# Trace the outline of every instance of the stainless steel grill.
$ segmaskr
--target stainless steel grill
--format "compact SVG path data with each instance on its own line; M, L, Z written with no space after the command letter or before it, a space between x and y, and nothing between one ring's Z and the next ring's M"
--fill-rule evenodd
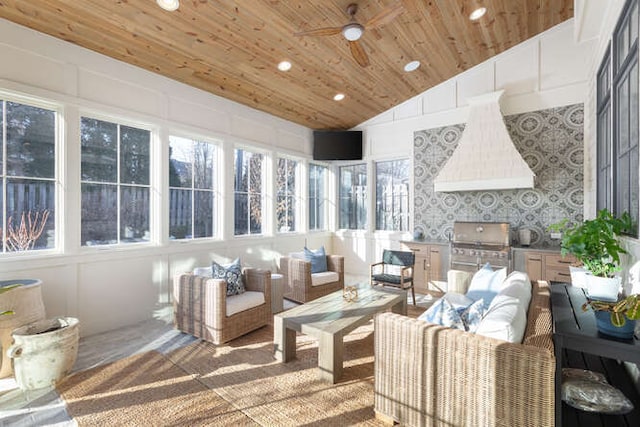
M453 238L451 244L450 268L459 270L475 272L488 262L494 269L506 267L511 271L510 240L510 228L509 223L477 222L460 222L454 222L453 229Z

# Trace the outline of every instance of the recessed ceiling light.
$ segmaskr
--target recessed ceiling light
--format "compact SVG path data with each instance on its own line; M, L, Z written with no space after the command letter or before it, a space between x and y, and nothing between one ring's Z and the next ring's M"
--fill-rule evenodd
M345 95L341 93L336 94L333 98L336 101L340 101L344 99L345 97Z
M487 10L485 7L480 7L472 12L469 16L469 19L473 20L477 20L484 16Z
M292 64L288 61L281 61L277 66L280 71L288 71L292 68Z
M174 11L178 9L179 5L179 0L156 0L157 4L162 8L168 11Z
M404 66L404 71L407 72L411 72L417 69L420 65L420 61L415 60L408 63Z

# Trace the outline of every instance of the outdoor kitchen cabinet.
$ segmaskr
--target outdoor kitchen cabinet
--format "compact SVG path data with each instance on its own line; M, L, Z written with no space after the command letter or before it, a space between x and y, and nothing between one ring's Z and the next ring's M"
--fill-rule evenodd
M532 282L536 282L540 280L544 280L544 274L543 261L544 255L540 252L525 252L525 270L529 277Z
M558 251L544 250L520 250L521 255L515 254L514 259L515 262L514 269L518 270L523 268L528 275L531 281L543 280L550 281L556 281L566 283L570 283L571 280L570 275L569 266L577 260L571 255L562 256Z
M446 291L443 287L443 283L434 283L437 282L446 282L446 271L443 271L443 267L447 265L446 259L448 258L448 245L434 244L415 242L403 242L405 247L404 250L412 250L415 254L414 283L416 292L424 294L430 291Z

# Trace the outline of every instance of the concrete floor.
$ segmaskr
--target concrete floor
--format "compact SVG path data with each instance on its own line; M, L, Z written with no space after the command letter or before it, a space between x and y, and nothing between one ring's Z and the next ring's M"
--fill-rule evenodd
M196 338L173 329L172 322L172 310L169 305L156 311L153 319L134 325L80 339L77 359L73 371L81 371L139 353L154 350L166 353L196 341ZM62 426L77 426L67 412L65 404L53 387L30 391L20 391L13 377L0 379L0 426L5 427ZM427 308L435 300L434 296L416 294L417 305ZM284 310L297 305L284 299ZM408 303L412 304L411 297L408 295Z

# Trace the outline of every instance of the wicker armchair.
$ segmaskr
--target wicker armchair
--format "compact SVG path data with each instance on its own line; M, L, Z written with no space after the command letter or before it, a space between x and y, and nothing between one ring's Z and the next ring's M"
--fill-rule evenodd
M311 271L311 263L303 259L288 257L280 257L280 272L283 276L284 292L284 297L299 303L304 303L344 288L344 257L339 255L327 255L327 271L337 273L337 280L315 286L313 284L313 279Z
M433 324L392 313L382 313L375 317L374 407L377 418L389 422L395 421L408 426L554 426L554 385L555 363L550 304L550 292L547 282L536 282L534 286L527 316L527 326L522 343L511 343Z
M226 281L203 276L199 276L188 273L177 274L174 278L173 295L173 303L174 325L176 329L213 343L218 344L224 343L268 324L271 319L271 274L270 270L246 268L243 272L243 279L246 291L243 295L257 297L246 292L257 292L264 294L264 303L228 316L227 314L228 298L226 294Z

